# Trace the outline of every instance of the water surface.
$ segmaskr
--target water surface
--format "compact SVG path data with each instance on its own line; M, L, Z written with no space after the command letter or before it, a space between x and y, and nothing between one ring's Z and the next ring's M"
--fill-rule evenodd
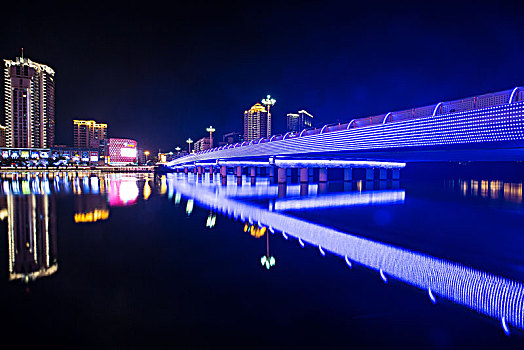
M22 343L80 347L145 347L168 343L173 347L214 347L220 344L255 348L337 346L359 347L400 346L432 348L469 347L523 347L524 264L522 182L468 178L449 178L432 181L373 182L272 185L268 179L244 177L240 186L232 176L224 186L220 181L188 175L113 175L53 174L7 174L1 179L0 216L5 239L1 243L2 278L0 285L4 315L8 321L3 334Z

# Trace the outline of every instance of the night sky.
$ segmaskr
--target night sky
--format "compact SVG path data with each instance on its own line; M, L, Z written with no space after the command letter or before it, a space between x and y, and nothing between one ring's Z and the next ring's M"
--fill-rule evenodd
M274 134L285 130L285 114L304 108L315 116L314 125L348 121L355 118L507 89L524 84L524 2L475 1L467 2L424 1L410 2L389 1L343 2L309 1L252 3L248 2L170 2L170 7L150 1L138 7L130 2L123 4L91 3L86 7L52 7L46 2L31 7L28 2L4 4L0 32L0 53L3 59L18 57L22 46L26 56L37 62L47 64L56 70L56 144L72 144L72 119L87 118L109 123L109 136L135 138L145 149L169 151L178 145L185 147L185 139L191 136L195 140L206 135L205 128L211 124L217 129L216 137L231 131L242 131L242 112L269 93L278 101L273 110Z

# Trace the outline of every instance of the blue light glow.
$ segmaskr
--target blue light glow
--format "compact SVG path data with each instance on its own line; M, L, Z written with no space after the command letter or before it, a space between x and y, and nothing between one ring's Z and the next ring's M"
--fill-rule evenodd
M282 232L283 237L287 239L289 235L317 247L326 253L328 251L343 258L348 266L355 262L379 272L381 279L385 282L390 278L394 278L426 291L431 299L444 298L467 307L472 310L500 321L506 334L511 326L524 330L524 285L520 282L472 268L458 263L434 257L421 253L364 238L288 215L282 212L272 212L267 209L244 203L182 181L177 181L175 176L168 176L169 186L174 186L176 192L220 213L234 212L237 218L251 217L255 221L259 222L273 230Z
M483 108L469 109L464 109L454 112L456 102L441 103L427 111L432 115L418 116L394 121L383 124L382 123L353 128L355 120L349 122L346 129L329 131L326 124L318 133L310 134L304 133L302 137L297 137L275 140L275 135L269 139L274 142L255 144L247 147L222 150L199 155L190 155L173 160L168 165L172 166L207 159L223 159L280 156L301 154L305 155L313 153L326 155L343 152L386 149L459 145L467 145L479 143L497 143L519 141L524 141L524 101L514 101L518 91L513 89L510 105L506 103ZM439 108L453 111L436 115ZM394 112L391 117L399 112ZM383 122L385 118L379 120Z

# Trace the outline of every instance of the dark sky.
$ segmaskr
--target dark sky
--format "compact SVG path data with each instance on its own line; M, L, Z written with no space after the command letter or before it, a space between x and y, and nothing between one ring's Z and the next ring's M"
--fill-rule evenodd
M31 7L28 2L5 4L0 25L0 53L3 58L15 58L24 46L25 56L54 68L56 72L56 107L57 143L72 143L72 120L81 117L109 123L109 136L136 138L143 148L171 150L189 137L195 140L206 135L205 128L211 124L217 129L217 136L230 131L242 131L242 112L269 93L278 100L273 110L274 132L281 132L285 127L285 114L302 109L310 110L318 125L418 106L524 85L524 2L501 2L492 0L463 2L428 1L406 2L399 1L331 2L326 1L264 2L170 2L169 6L151 1L135 5L129 3L90 3L85 7L54 7L40 1Z

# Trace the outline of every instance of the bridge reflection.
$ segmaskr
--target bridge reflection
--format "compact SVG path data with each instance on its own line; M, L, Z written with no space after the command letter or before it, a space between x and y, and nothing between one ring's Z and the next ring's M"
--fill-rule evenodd
M361 237L297 217L279 210L324 207L333 205L342 206L372 204L373 198L378 199L375 203L403 203L405 196L404 192L397 190L365 193L327 194L314 198L309 197L292 199L286 198L278 201L268 208L260 204L241 201L234 196L228 196L228 190L217 191L215 186L188 181L186 177L168 173L166 183L168 191L217 212L261 228L266 227L272 233L278 231L286 238L293 237L302 245L308 244L318 247L320 254L331 253L340 256L349 266L354 262L378 271L384 283L391 277L427 291L429 299L434 302L442 298L464 306L479 313L498 320L508 335L510 325L519 329L524 329L524 287L523 283L446 260L403 248ZM261 263L265 264L267 258ZM268 193L274 190L268 189Z

